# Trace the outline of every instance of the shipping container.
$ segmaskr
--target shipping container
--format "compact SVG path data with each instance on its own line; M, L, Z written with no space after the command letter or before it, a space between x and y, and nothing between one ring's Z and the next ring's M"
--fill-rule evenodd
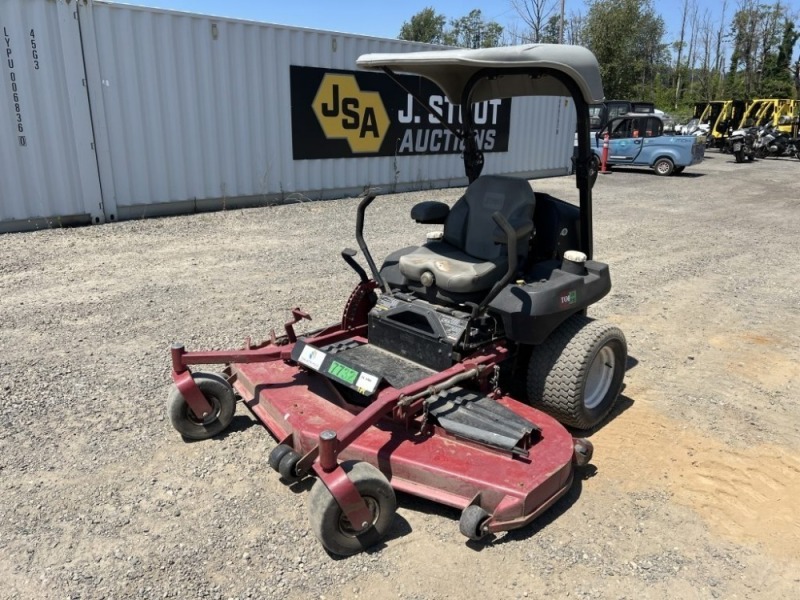
M75 4L37 0L3 0L0 4L0 29L2 33L0 67L0 232L96 221L104 219L96 159L94 153L91 121L81 49L81 34Z
M431 46L395 40L283 26L97 1L7 0L0 5L0 27L10 34L15 70L4 69L0 115L3 180L15 181L3 191L0 224L6 230L45 223L59 215L96 222L306 199L322 199L358 194L367 186L386 192L466 184L457 141L438 120L406 99L408 95L382 74L355 72L356 57L366 53L424 50ZM575 117L572 101L565 98L514 98L476 108L485 123L486 172L514 174L534 178L566 174L570 171ZM434 85L409 77L406 83L423 93L456 126L459 116ZM21 146L14 125L16 99L9 85L9 71L17 78L26 144ZM32 51L39 51L39 69L48 69L41 75L34 65Z

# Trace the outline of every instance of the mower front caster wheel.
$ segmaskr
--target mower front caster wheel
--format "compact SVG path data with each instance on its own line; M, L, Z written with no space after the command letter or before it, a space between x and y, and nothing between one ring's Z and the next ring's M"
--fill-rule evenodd
M293 451L292 447L285 444L279 444L269 453L268 460L269 465L275 472L280 472L279 466L281 461L288 453Z
M591 460L593 453L593 445L589 440L582 438L577 438L573 440L573 462L576 466L581 467L586 466Z
M394 491L386 478L376 467L364 462L345 462L342 467L360 494L372 515L371 522L364 528L352 525L335 499L322 480L317 480L311 490L309 497L309 514L312 531L328 551L335 555L346 556L356 554L377 543L386 535L392 523L396 510L396 499Z
M278 471L285 482L289 483L293 483L301 479L302 475L298 474L296 469L297 465L301 459L301 457L298 453L291 449L289 451L284 453L278 464Z
M462 534L471 540L479 540L486 536L487 532L483 530L483 526L490 516L484 509L477 505L470 505L464 509L459 521L459 529Z
M167 412L173 426L183 437L193 440L202 440L210 438L224 431L231 423L235 410L236 399L231 385L221 376L211 373L194 373L192 376L195 383L211 407L210 413L204 417L200 417L194 414L183 395L177 387L173 387L167 401Z

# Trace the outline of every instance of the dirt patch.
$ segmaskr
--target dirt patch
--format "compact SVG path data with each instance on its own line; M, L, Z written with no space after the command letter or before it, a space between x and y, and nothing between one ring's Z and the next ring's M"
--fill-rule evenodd
M785 340L778 336L748 332L726 335L716 335L709 338L709 344L721 352L730 376L751 381L773 391L785 389L791 384L800 380L800 364L785 345Z
M800 496L800 459L786 448L775 445L760 445L746 448L706 435L682 421L670 418L655 407L664 404L664 395L656 391L629 387L625 393L637 398L636 403L624 413L624 417L609 424L593 437L605 477L615 477L614 484L630 490L647 489L658 486L669 492L674 501L697 512L715 533L734 541L747 544L756 543L775 558L800 561L800 528L793 499Z

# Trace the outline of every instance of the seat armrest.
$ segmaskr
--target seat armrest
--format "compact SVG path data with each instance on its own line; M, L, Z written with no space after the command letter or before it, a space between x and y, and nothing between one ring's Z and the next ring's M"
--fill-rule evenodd
M443 224L450 212L450 207L446 203L438 201L423 201L413 206L411 210L411 217L415 222L423 224Z
M529 220L521 220L519 221L512 221L510 224L514 231L514 238L516 242L530 235L534 230L533 222ZM505 231L498 226L493 230L493 240L495 243L504 245L508 243L508 239Z

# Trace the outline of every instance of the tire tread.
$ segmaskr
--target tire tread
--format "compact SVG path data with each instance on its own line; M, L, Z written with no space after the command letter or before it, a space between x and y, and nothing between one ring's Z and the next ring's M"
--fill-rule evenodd
M587 371L594 356L592 350L596 344L605 338L616 337L622 340L624 347L624 335L620 329L605 322L594 320L582 315L575 315L566 321L541 345L533 348L528 373L528 397L531 403L538 405L562 423L580 429L587 429L593 426L610 411L614 403L610 402L599 417L591 418L583 405L582 374Z

